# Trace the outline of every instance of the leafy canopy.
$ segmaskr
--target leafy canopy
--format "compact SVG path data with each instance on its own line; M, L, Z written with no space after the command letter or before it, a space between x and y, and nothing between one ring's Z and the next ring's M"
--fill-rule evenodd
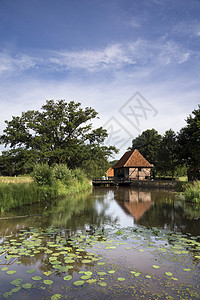
M81 104L73 101L67 102L64 100L53 101L55 100L48 100L42 107L40 111L31 110L22 113L21 117L17 117L13 116L11 121L4 121L7 125L3 133L0 137L0 143L10 147L10 150L4 151L1 159L6 166L11 162L16 166L17 172L26 172L26 168L31 169L34 163L47 163L50 165L57 163L66 163L70 168L81 167L85 161L97 160L102 159L106 160L112 153L117 151L115 147L111 147L101 146L107 136L107 131L101 127L93 129L91 121L96 118L98 113L92 107L81 108Z

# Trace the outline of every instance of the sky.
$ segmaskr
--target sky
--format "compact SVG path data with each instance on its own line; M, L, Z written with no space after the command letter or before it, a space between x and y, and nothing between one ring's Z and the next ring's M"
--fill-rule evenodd
M161 135L171 128L176 132L186 125L185 120L200 103L200 0L23 0L0 0L0 135L6 127L5 120L11 120L12 116L20 116L22 112L29 110L39 110L49 99L81 102L82 107L92 107L98 112L99 119L94 121L94 127L103 126L108 132L108 137L105 142L106 145L114 145L120 149L119 154L113 158L119 158L131 145L131 141L145 130L155 128Z

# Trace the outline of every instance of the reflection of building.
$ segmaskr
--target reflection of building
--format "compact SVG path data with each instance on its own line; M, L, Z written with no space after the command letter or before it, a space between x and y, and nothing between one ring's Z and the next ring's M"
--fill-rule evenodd
M136 148L135 150L131 150L126 152L116 164L113 168L114 168L114 175L115 177L128 178L134 180L143 180L150 179L151 173L151 168L154 166L148 162L140 153Z
M142 191L130 189L122 189L116 193L118 194L114 196L116 197L115 198L123 209L127 212L132 215L135 221L138 221L143 215L152 205L153 203L151 197L151 192L147 191Z

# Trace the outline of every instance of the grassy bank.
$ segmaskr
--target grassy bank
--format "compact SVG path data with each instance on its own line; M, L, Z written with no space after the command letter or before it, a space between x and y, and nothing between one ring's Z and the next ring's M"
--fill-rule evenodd
M187 184L187 186L185 186L184 192L185 200L188 201L195 203L199 203L200 205L200 181L195 181L192 183Z
M33 203L33 202L48 201L52 199L58 198L74 194L91 189L91 186L83 171L79 169L69 170L66 166L62 165L57 165L53 168L51 168L47 165L37 165L35 168L31 177L0 177L0 212L11 210L10 209Z

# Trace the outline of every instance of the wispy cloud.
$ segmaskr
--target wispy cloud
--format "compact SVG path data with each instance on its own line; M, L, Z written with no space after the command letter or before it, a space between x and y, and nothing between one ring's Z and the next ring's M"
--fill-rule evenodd
M171 64L169 63L177 64L181 64L187 61L192 56L192 52L186 49L179 44L172 40L166 40L164 37L155 42L139 39L133 42L121 44L119 43L113 43L104 48L98 49L90 49L74 51L62 50L64 51L48 51L37 53L33 56L22 53L13 55L7 51L0 52L0 74L15 74L15 72L22 72L36 68L40 69L44 68L52 71L54 70L58 72L82 70L92 73L104 71L114 72L130 66L139 68L148 67L152 65L156 68L160 65L163 66Z

